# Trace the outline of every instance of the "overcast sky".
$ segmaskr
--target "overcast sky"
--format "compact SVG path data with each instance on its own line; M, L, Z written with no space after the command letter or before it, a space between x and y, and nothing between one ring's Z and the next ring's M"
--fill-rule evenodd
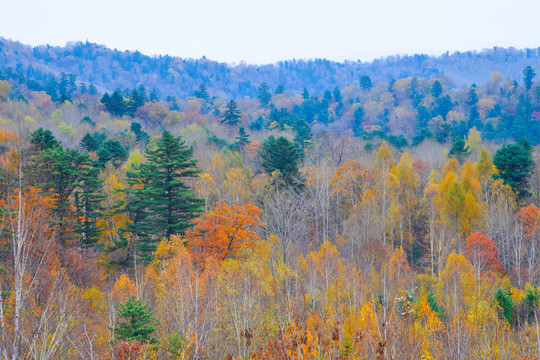
M195 58L205 56L211 59L228 62L267 63L289 59L325 58L335 60L349 59L367 61L387 55L423 53L437 55L448 51L481 49L496 46L523 48L540 46L540 1L536 0L328 0L175 0L1 0L0 36L33 45L43 44L62 45L69 41L90 41L121 50L138 50L148 55L165 54Z

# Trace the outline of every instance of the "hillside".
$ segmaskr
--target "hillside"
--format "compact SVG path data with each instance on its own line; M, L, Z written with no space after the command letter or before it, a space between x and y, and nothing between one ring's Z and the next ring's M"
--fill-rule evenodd
M210 95L222 98L254 97L260 84L265 81L272 89L280 85L295 94L301 93L305 87L311 94L322 95L325 90L337 87L359 86L361 77L368 76L374 81L388 82L392 79L415 77L426 79L449 77L456 86L487 83L493 70L498 72L519 81L523 67L530 66L537 68L540 63L540 53L538 49L495 48L478 51L459 52L437 56L417 55L388 57L369 62L364 62L353 60L340 63L323 59L305 60L285 60L278 63L258 66L246 64L231 65L206 59L186 59L164 55L148 56L136 51L117 51L98 44L78 42L70 43L63 47L45 45L34 47L0 37L0 68L10 68L15 73L21 73L41 83L47 83L51 74L57 77L62 73L75 75L80 82L92 83L101 91L112 91L117 88L132 88L138 85L159 89L159 95L185 97L193 95L193 90L203 83L208 87Z
M540 355L540 84L535 73L540 69L536 52L511 50L429 57L390 58L368 64L319 60L285 62L267 66L229 65L206 60L186 60L115 51L91 44L73 44L64 48L30 47L3 40L0 65L0 359L202 360L381 359L534 359Z

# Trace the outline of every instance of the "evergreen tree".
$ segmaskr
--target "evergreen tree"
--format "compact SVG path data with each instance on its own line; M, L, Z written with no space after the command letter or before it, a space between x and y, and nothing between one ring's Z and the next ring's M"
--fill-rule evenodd
M65 245L69 233L73 228L69 225L73 220L73 212L70 199L76 189L81 189L81 180L90 181L87 177L95 175L97 173L88 173L85 169L92 166L92 161L87 153L82 154L74 149L64 149L61 145L54 148L45 150L39 155L39 160L37 163L37 173L41 175L38 180L38 187L52 191L55 195L54 207L52 208L52 212L55 223L58 227L58 236L60 244ZM87 188L99 193L99 186L92 185Z
M150 135L146 132L142 130L142 127L140 123L136 122L132 122L130 129L136 136L136 140L145 144L147 144L150 140Z
M372 88L373 84L369 76L368 76L365 75L360 78L360 87L366 90L368 90Z
M239 129L237 137L236 136L237 141L236 143L238 148L243 149L245 145L249 144L250 143L249 136L245 131L244 127L240 125Z
M60 145L58 141L54 136L50 130L46 130L42 128L40 128L31 133L31 138L30 143L34 146L36 150L40 151L49 150L54 148Z
M128 111L128 107L122 95L118 91L114 91L112 95L107 99L106 94L102 97L101 101L106 107L107 111L109 111L112 115L121 117Z
M268 85L264 82L259 86L258 90L257 97L263 107L269 104L272 98L272 95L270 94Z
M155 321L155 316L148 302L144 304L132 294L126 301L125 303L115 307L117 312L118 320L116 327L113 330L117 341L134 341L136 340L142 343L154 343L158 341L150 335L156 331L158 325Z
M66 93L62 93L57 102L58 104L62 104L66 102L67 100L69 103L70 99Z
M205 84L200 84L198 90L195 91L194 94L195 97L208 101L209 99L209 94L207 88Z
M468 95L466 102L470 107L469 119L469 123L468 128L476 127L481 129L482 125L480 121L480 115L478 109L478 96L476 90L477 89L476 84L472 84L469 90Z
M295 129L297 133L294 139L295 144L296 143L300 150L301 157L303 158L304 152L308 147L311 142L312 137L311 128L306 121L302 119L298 119L296 122Z
M462 163L463 165L470 154L470 151L468 145L467 147L465 141L461 138L458 137L454 138L452 147L448 154L448 157L452 157L456 159L462 166Z
M355 136L359 136L361 135L363 131L362 122L364 118L365 112L363 107L362 106L358 106L355 110L353 114L353 120L351 126L352 129Z
M282 94L285 90L285 89L282 85L278 85L276 88L274 93L277 95Z
M333 92L334 99L336 103L341 104L343 99L342 100L342 95L340 90L339 87L336 86Z
M532 67L531 66L527 66L523 71L523 79L525 87L527 91L531 89L533 82L533 80L536 75L536 74Z
M127 147L123 146L119 141L115 140L107 140L102 143L97 152L98 159L96 165L100 167L105 167L106 163L110 162L117 168L126 161L129 155L129 151Z
M431 118L431 114L428 109L424 106L420 106L416 108L417 112L417 119L419 129L426 128L428 123Z
M149 261L159 242L163 237L169 237L174 234L183 234L186 229L191 226L191 220L198 216L202 210L203 200L196 197L190 191L189 186L185 184L184 179L197 177L200 170L196 169L196 161L192 159L193 148L188 148L180 137L174 137L169 131L164 131L160 140L153 149L147 148L145 154L147 161L136 167L134 171L127 172L127 181L133 187L126 191L130 197L125 208L132 221L127 231L133 233L136 250L145 260ZM118 246L126 247L130 244L124 238Z
M296 187L302 187L301 183L302 177L299 170L300 160L301 162L300 154L296 145L284 137L275 138L274 136L269 136L264 142L259 153L263 161L262 165L266 173L270 175L275 171L278 170L285 185Z
M519 143L504 145L496 152L493 159L493 163L499 171L498 173L493 175L493 179L502 179L504 183L512 187L516 192L519 199L523 199L528 193L528 180L532 173L534 164L531 151L530 144L527 140L521 140Z
M104 215L103 212L102 202L107 197L101 192L103 185L103 180L99 179L99 169L92 166L90 159L88 158L86 163L81 166L80 171L80 177L79 186L74 195L77 224L75 231L80 237L82 245L86 247L96 245L102 232L102 227L98 225L98 219Z
M84 151L92 152L97 151L105 140L107 136L105 133L94 132L94 134L87 133L81 140L78 146L78 148Z
M228 124L226 125L232 126L237 125L240 121L241 117L241 113L236 102L234 100L230 100L226 105L226 109L223 114L222 117L221 123Z
M309 99L309 95L308 90L304 87L302 94L303 99L305 100Z
M432 94L434 98L438 98L442 93L443 90L442 87L441 83L437 80L435 80L432 86L431 90L431 94Z

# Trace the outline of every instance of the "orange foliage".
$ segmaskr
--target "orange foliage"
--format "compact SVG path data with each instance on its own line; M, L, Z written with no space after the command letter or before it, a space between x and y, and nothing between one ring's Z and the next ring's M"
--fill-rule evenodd
M480 231L477 231L465 239L467 244L464 249L464 255L474 268L477 277L483 275L490 273L501 273L504 269L503 265L499 262L499 256L496 244L490 239L488 235Z
M215 205L211 211L200 218L193 221L195 228L193 231L188 231L185 236L188 248L192 254L193 260L201 266L209 259L223 260L242 246L250 246L256 241L260 241L259 236L253 231L261 224L259 214L263 211L250 203L240 206L233 205L229 207L226 202L222 201Z
M524 207L520 209L517 215L519 220L523 227L524 233L526 237L532 238L538 229L540 224L540 209L531 203L530 205Z
M143 347L140 342L135 340L130 342L122 341L115 345L114 350L114 359L119 360L137 360L142 354Z

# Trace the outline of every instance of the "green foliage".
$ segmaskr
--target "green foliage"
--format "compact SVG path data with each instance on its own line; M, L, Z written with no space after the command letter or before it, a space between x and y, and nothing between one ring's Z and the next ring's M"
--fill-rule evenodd
M83 239L84 245L90 245L96 241L100 231L95 225L100 208L99 204L101 197L101 182L97 179L98 171L93 168L93 163L87 153L82 154L73 149L65 149L60 146L42 151L36 161L39 176L37 186L55 194L54 206L52 211L55 222L58 227L58 235L60 243L64 244L68 237L70 227L68 223L73 216L73 210L71 204L71 197L76 195L75 201L78 207L75 211L80 211L80 215L84 224L77 226L75 230ZM94 229L87 234L84 234L84 229Z
M434 295L432 292L429 292L427 296L427 301L431 309L436 313L438 318L442 321L445 319L445 313L444 308L438 305Z
M156 330L158 325L155 321L155 316L148 302L144 304L132 294L124 304L115 307L119 319L116 326L113 330L115 335L115 341L139 341L142 343L153 343L157 342L157 339L151 336Z
M272 96L269 91L269 88L266 82L263 82L259 87L257 90L257 97L263 107L269 104L272 98Z
M386 139L389 143L398 149L409 145L408 142L403 135L400 134L399 136L391 135L387 136Z
M368 90L372 88L373 84L371 79L369 76L363 75L360 79L360 87L366 90Z
M438 98L442 93L443 90L442 87L441 83L437 80L435 80L432 86L431 90L431 94L432 94L434 98Z
M531 66L527 66L523 71L523 79L525 87L527 91L531 89L533 82L533 80L536 75L536 74L532 67Z
M237 148L242 149L243 149L244 146L250 143L249 136L245 131L244 127L240 125L239 130L236 139L237 140L235 144Z
M501 310L501 315L507 320L510 325L513 325L513 312L514 302L512 298L510 290L505 291L499 288L495 294L495 300L499 306Z
M106 197L102 192L103 184L103 180L99 179L99 169L94 167L89 161L80 167L80 178L79 185L74 194L75 212L77 223L75 230L81 240L82 246L86 247L96 245L102 232L102 227L98 225L98 220L104 216L102 202Z
M461 138L457 137L455 138L454 138L452 147L449 152L448 157L452 158L452 157L456 159L459 163L459 164L463 165L469 156L470 154L469 146L466 146L465 140Z
M142 127L140 123L136 122L132 122L130 128L130 129L136 136L136 140L146 145L150 140L150 135L144 131L143 132Z
M50 130L46 130L42 128L39 128L31 134L31 138L30 143L39 151L49 150L54 148L60 145L58 141L54 136Z
M117 168L126 161L129 155L129 151L128 147L123 146L119 141L115 140L105 140L99 148L97 152L98 159L96 163L98 167L104 167L110 161L116 169Z
M525 139L517 143L504 145L494 154L493 162L499 172L493 175L493 179L502 179L504 183L512 187L516 192L519 199L523 199L528 193L528 180L532 173L534 164L534 160L532 158L530 143Z
M232 100L230 100L227 104L224 112L221 117L222 118L221 123L231 126L237 125L240 121L241 117L241 113L236 102Z
M130 196L124 210L133 222L125 229L133 234L137 250L145 260L149 261L159 242L163 237L169 237L174 234L183 234L186 229L191 226L191 221L199 215L202 210L203 200L195 197L184 180L197 177L200 171L196 167L196 161L192 159L193 153L193 148L188 148L180 137L174 137L169 131L164 131L161 138L154 148L148 147L145 152L146 162L134 167L136 171L128 171L126 175L128 182L132 187L125 192ZM125 239L118 246L127 249L129 245Z
M206 85L202 84L200 84L198 90L195 91L194 94L195 97L208 101L209 99L209 94Z
M129 105L125 102L124 98L120 94L118 90L113 92L113 94L109 96L106 92L101 101L105 106L107 110L114 116L118 116L120 117L126 114L129 110Z
M298 148L295 144L284 137L275 138L274 136L269 136L263 143L259 154L263 160L262 165L266 173L271 174L278 170L281 178L287 186L301 187L302 179L299 169L301 159Z
M84 151L93 152L98 150L107 137L106 133L94 132L94 134L87 133L81 140L78 147L82 150Z
M189 342L185 335L179 334L173 334L168 336L164 344L164 348L173 359L181 359L186 350L186 347L189 346Z

